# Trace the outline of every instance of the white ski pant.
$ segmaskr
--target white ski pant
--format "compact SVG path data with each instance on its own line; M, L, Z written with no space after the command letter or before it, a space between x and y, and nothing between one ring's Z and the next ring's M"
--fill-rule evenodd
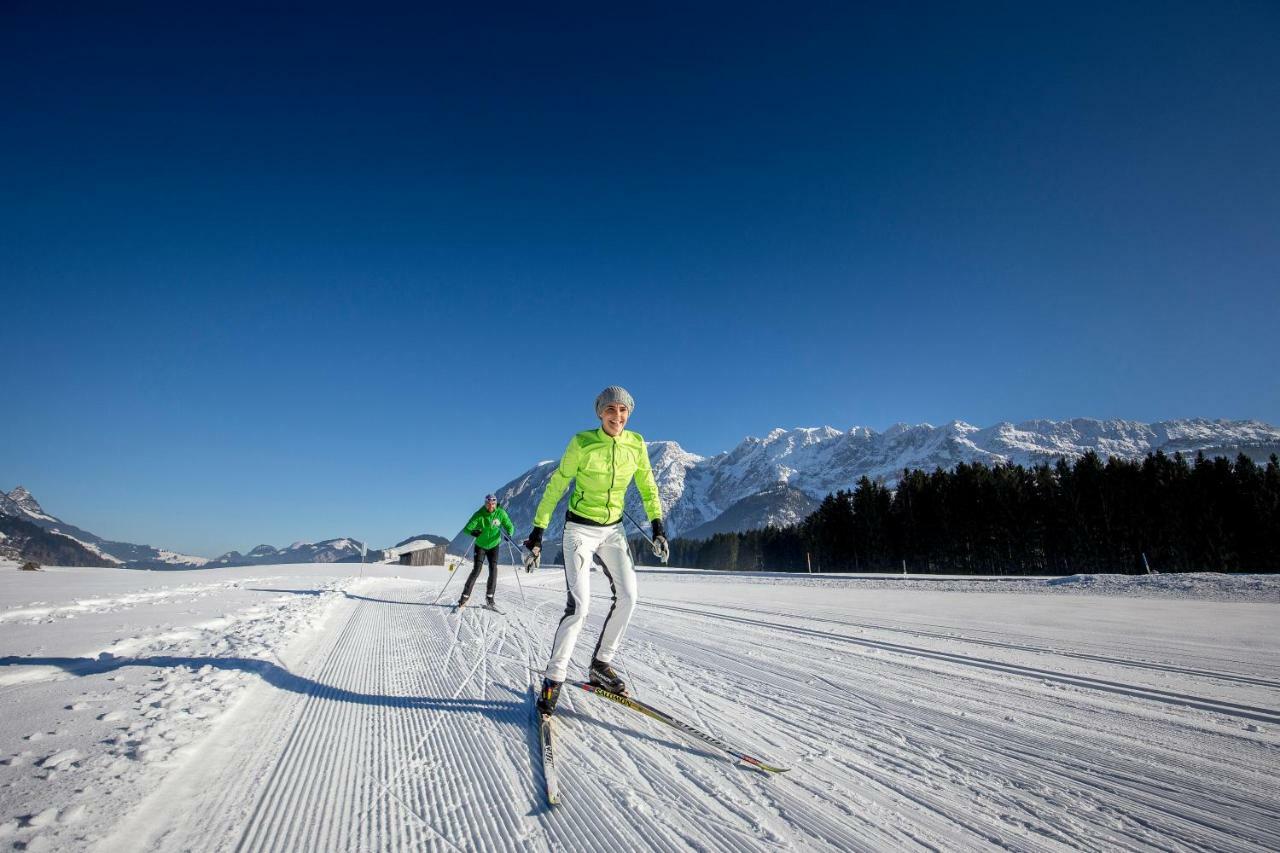
M590 571L594 557L598 558L613 591L613 602L604 624L593 657L604 662L612 660L636 606L636 576L622 524L604 527L567 522L564 529L563 548L568 600L565 612L556 631L550 660L544 677L557 681L565 681L571 656L588 614L590 598Z

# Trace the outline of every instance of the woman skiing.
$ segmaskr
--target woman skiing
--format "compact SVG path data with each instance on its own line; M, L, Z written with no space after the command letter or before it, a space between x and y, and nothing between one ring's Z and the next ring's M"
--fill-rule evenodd
M624 429L635 404L631 395L619 386L608 386L596 397L595 412L601 423L599 428L578 433L572 438L537 507L530 536L524 543L537 559L550 516L571 480L575 486L566 511L563 544L568 603L557 629L538 701L538 711L547 716L554 710L574 646L588 615L589 577L593 559L600 563L613 591L613 602L595 649L589 671L589 681L609 691L624 694L627 686L610 665L636 605L636 577L622 522L625 493L633 477L652 527L654 554L665 562L669 549L661 517L662 509L643 436Z
M484 506L475 512L464 527L464 531L475 538L473 566L456 607L461 608L466 604L481 570L484 557L488 558L489 568L486 590L486 606L491 608L495 606L499 546L503 532L510 536L514 531L514 526L504 509L498 506L495 494L487 494Z

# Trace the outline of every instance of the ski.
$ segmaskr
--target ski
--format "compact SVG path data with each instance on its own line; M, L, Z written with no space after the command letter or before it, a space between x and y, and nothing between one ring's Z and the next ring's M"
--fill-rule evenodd
M538 712L535 704L534 712L539 724L539 738L546 798L549 805L555 807L559 802L558 779L555 766L554 755L553 724L551 715L544 715Z
M504 616L507 614L505 612L494 605L484 604L486 605L479 605L479 608L491 611ZM451 615L459 612L469 605L454 605L451 611Z
M743 764L769 774L778 774L788 772L788 768L782 768L771 765L745 753L714 736L706 733L655 708L631 697L611 692L588 682L575 681L570 682L589 693L635 711L675 729L689 736L702 741L730 755Z

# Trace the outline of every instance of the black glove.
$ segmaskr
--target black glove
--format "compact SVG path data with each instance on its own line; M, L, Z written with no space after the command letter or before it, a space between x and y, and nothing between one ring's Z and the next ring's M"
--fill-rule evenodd
M477 537L481 534L479 530L475 530L473 531L468 531L469 535L473 537Z
M665 538L665 528L661 518L656 518L651 521L653 537L655 540L660 537Z
M528 538L524 541L523 546L530 551L534 550L535 548L540 550L544 531L544 528L534 527Z

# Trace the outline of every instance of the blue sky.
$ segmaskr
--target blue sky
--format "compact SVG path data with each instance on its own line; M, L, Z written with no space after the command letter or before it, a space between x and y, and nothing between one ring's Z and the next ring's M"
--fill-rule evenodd
M27 485L51 512L104 536L204 554L348 534L382 546L418 532L454 533L488 490L561 451L571 432L594 426L591 400L604 384L625 384L636 396L635 430L710 455L775 427L1099 417L1151 420L1196 416L1280 421L1280 285L1280 6L1264 2L1208 4L801 4L698 4L603 12L599 5L480 7L465 13L387 6L132 4L127 11L10 2L0 14L0 282L7 349L0 488Z

